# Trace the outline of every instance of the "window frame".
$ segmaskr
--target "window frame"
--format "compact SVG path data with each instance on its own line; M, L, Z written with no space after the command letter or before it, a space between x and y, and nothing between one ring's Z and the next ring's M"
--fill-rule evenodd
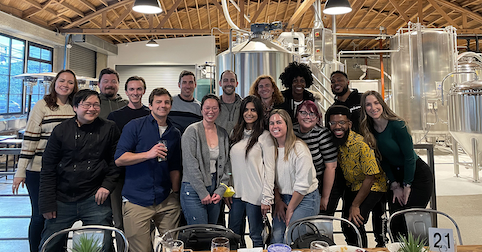
M26 65L26 49L28 42L27 40L23 39L10 35L2 33L0 33L0 36L6 37L10 39L9 42L9 48L8 57L9 61L8 68L8 81L7 79L8 84L7 88L6 107L6 111L8 112L2 113L0 111L0 116L19 115L24 114L24 109L25 109L23 104L24 102L24 89L22 84L22 88L21 95L22 97L22 103L19 112L9 112L10 108L10 98L11 80L14 75L11 74L12 68L12 47L13 41L14 39L18 41L23 42L24 46L23 56L22 61L23 59L23 66L22 73L25 73Z

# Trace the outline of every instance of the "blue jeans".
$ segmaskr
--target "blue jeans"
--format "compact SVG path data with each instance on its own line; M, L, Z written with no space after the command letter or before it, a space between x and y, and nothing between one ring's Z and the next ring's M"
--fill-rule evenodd
M249 235L253 243L253 247L263 247L263 242L261 234L263 229L263 219L261 211L261 206L251 204L247 202L243 201L239 198L232 198L233 202L229 214L229 228L239 235L244 236L244 229L243 229L245 221L244 214L246 211L246 217L248 218L249 226Z
M110 198L109 196L103 204L99 205L95 201L95 195L76 202L71 202L65 203L57 200L57 218L46 220L44 229L42 233L42 240L39 249L40 251L42 244L54 233L69 228L77 221L82 221L83 225L95 225L112 226L112 215ZM60 235L51 240L47 246L46 251L53 252L62 251L66 251L65 247L66 245L66 235ZM104 236L104 251L111 251L112 239L111 232L106 232Z
M316 216L319 212L320 200L320 196L318 190L316 190L304 196L302 200L299 204L295 209L293 214L288 224L292 223L299 219L311 216ZM273 235L271 243L284 243L284 238L286 226L285 222L281 220L280 222L277 217L273 217ZM293 195L282 194L281 197L283 201L288 206L292 196Z
M187 182L183 182L181 186L181 192L180 196L181 206L186 220L188 225L197 224L216 224L220 213L220 201L216 204L210 204L206 205L202 204L200 199L197 193L191 185ZM216 188L216 175L212 176L212 184L206 188L211 196Z
M40 244L41 239L41 235L44 225L45 220L42 214L39 213L39 208L38 204L39 194L40 172L30 171L26 170L26 177L25 181L26 185L28 191L31 204L31 209L32 211L31 216L28 233L28 236L30 248L30 252L37 252Z

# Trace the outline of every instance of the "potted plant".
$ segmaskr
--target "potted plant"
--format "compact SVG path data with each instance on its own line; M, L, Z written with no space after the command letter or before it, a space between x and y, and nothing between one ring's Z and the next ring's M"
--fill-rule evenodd
M408 237L400 236L400 247L399 252L423 252L427 251L424 246L426 245L426 239L422 239L417 236L416 239L412 233L408 233Z
M72 252L100 252L102 249L102 243L101 243L99 238L97 238L93 235L82 234L77 240L73 242Z

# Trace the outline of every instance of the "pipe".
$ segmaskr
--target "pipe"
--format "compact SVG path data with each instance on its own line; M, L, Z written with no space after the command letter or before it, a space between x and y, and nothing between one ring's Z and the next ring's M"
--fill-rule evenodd
M381 69L374 67L366 65L359 65L357 64L353 67L355 68L359 68L364 72L366 72L366 69L372 69L377 71L382 72ZM391 77L387 72L383 71L383 73L391 82L392 78Z
M64 52L64 56L63 69L67 69L67 51L71 34L67 34L66 38L65 36Z
M465 52L460 54L457 56L457 62L463 57L468 57L472 56L478 59L482 64L482 55L481 53L469 52Z
M250 34L249 33L251 32L244 30L240 29L232 20L230 16L226 0L221 0L223 12L226 20L230 27L235 30L241 32Z
M427 108L427 98L425 90L424 72L423 63L424 62L423 57L423 53L422 49L423 47L422 42L423 44L422 37L422 28L420 23L416 23L417 37L417 51L418 71L418 75L421 92L422 93L424 102L422 104L422 111L426 112L427 111L426 106ZM427 124L427 114L425 114L425 115L422 119L423 123L423 127L425 128Z
M334 15L332 15L332 25L333 31L332 29L333 43L332 41L333 47L333 60L335 60L337 55L336 53L337 49L337 44L336 27L336 16ZM337 66L335 70L339 70ZM339 57L338 61L341 62Z
M385 98L385 90L384 73L383 56L382 52L381 54L380 52L380 65L381 71L380 69L381 77L381 94L382 98ZM380 38L379 43L380 49L384 48L382 46L383 42Z
M368 50L350 51L342 51L338 52L338 61L342 62L341 61L341 55L343 54L347 54L366 53L386 53L399 52L401 48L401 41L400 37L402 36L398 36L398 49L394 50ZM334 49L334 51L336 55L336 51Z
M457 74L471 74L471 73L475 75L475 79L473 80L478 80L478 77L476 72L454 72L447 74L442 80L441 84L442 94L441 92L442 105L444 105L444 83L446 79L452 75Z
M413 62L412 47L412 43L411 36L412 36L410 28L411 24L412 23L409 23L408 28L408 37L409 47L408 51L409 57L409 66L413 66ZM413 76L413 72L414 71L410 70L410 85L411 95L411 99L414 99L414 93ZM401 34L400 35L401 37Z

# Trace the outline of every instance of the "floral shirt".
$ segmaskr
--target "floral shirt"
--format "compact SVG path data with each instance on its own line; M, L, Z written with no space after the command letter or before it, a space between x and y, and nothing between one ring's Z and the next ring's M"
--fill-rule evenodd
M364 141L362 136L352 131L350 131L348 138L345 144L344 144L339 147L338 158L338 163L342 169L347 184L351 189L351 191L358 191L361 187L366 175L375 175L375 181L371 188L371 191L380 192L387 192L387 182L385 174L379 167L373 151Z

